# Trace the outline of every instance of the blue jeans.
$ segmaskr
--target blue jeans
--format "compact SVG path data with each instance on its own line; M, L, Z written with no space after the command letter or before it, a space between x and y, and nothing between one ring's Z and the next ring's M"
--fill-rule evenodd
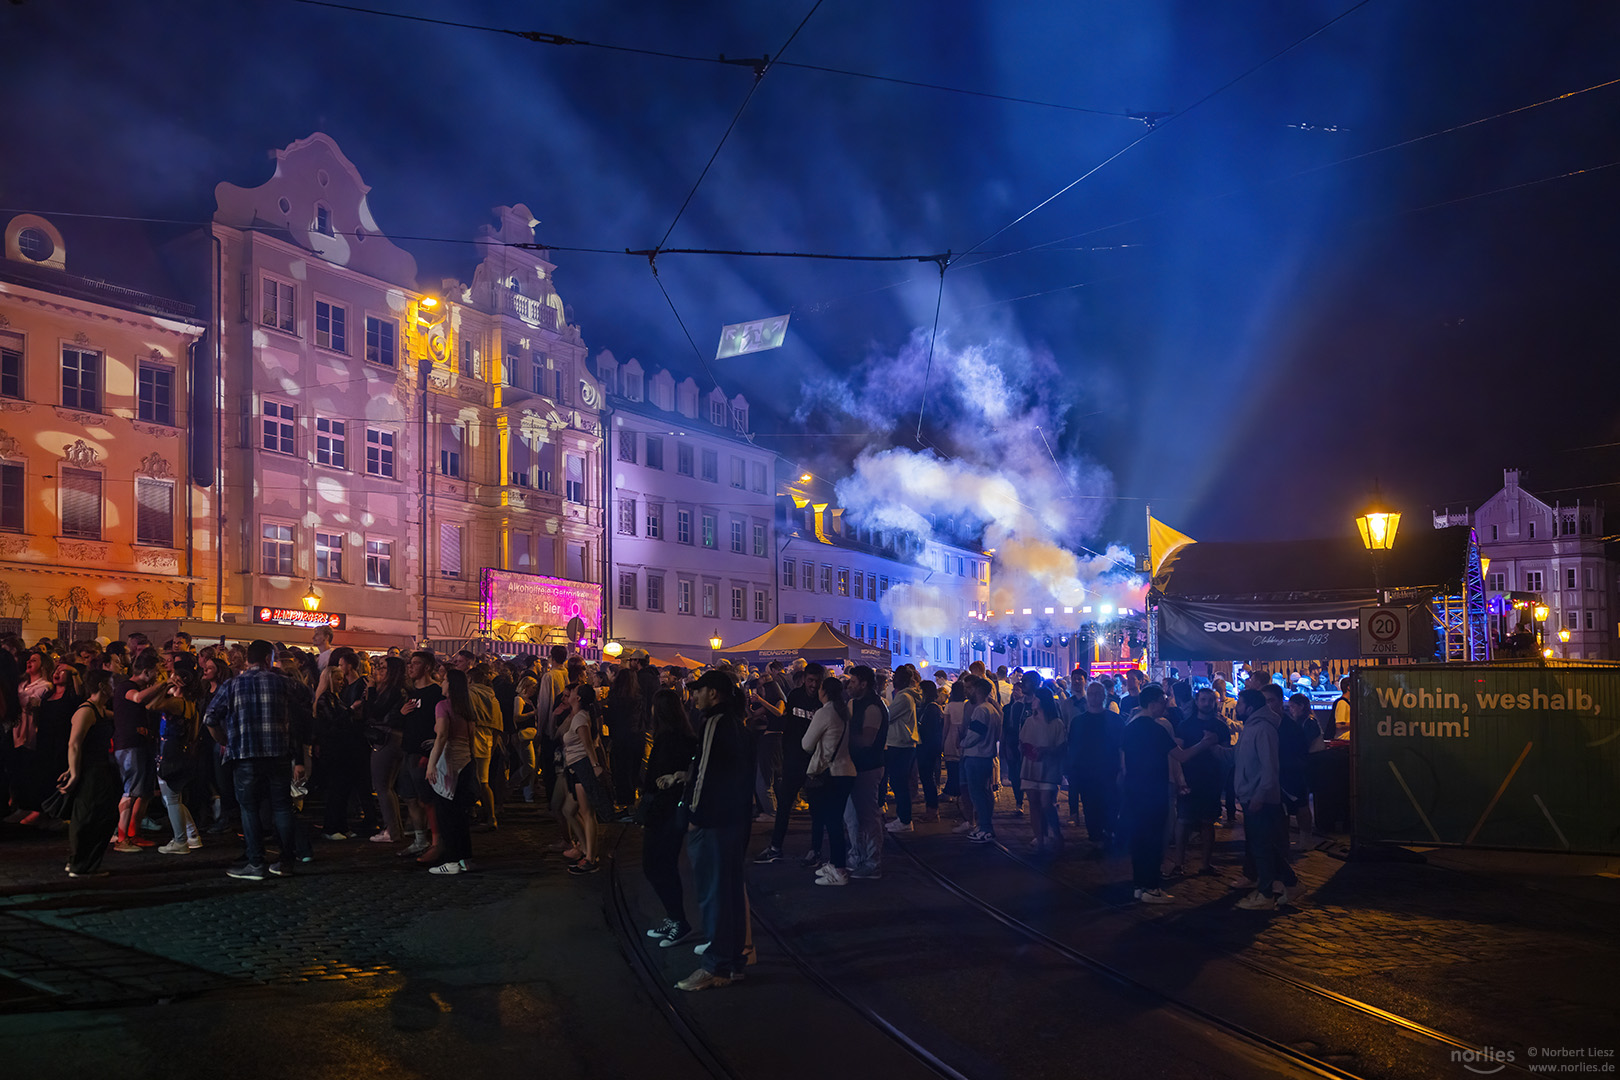
M993 800L990 788L994 760L987 757L963 757L961 761L964 786L974 808L977 826L981 832L994 835L993 814Z
M705 934L710 944L703 957L704 968L710 972L728 977L744 969L748 914L745 895L744 871L750 827L745 823L715 828L694 827L686 833L687 848Z
M288 863L295 859L294 813L290 789L292 774L292 763L286 759L249 758L235 760L233 771L234 790L241 809L240 817L246 849L246 861L250 866L261 867L265 865L265 850L259 811L261 800L268 798L283 860Z

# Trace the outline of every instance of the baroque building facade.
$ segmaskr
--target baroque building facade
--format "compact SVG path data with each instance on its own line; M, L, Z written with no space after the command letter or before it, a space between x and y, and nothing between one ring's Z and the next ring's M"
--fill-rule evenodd
M204 327L189 304L151 291L150 271L158 262L146 238L127 231L116 251L92 239L93 230L81 226L71 246L56 222L24 213L6 220L0 272L0 632L70 641L116 635L119 619L200 616L208 611L214 538L210 486L193 482L186 419L192 396L192 364ZM80 272L90 262L108 271Z

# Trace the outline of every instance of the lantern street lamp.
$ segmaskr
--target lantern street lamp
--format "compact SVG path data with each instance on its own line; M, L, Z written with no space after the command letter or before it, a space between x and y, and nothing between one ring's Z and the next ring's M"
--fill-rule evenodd
M1375 496L1374 504L1355 520L1363 545L1371 554L1378 602L1381 606L1386 601L1381 582L1382 560L1384 553L1392 550L1401 516L1399 512L1385 510Z
M617 660L623 653L623 645L615 640L609 640L603 647L602 651L605 656L612 660Z
M1568 659L1567 645L1571 637L1570 631L1566 628L1559 630L1558 635L1560 642L1560 659Z
M302 604L306 611L313 613L318 612L321 602L321 596L315 591L312 582L306 593L302 598Z
M1544 603L1537 603L1533 609L1533 614L1536 625L1536 643L1538 648L1544 648L1544 627L1550 613L1549 607ZM1551 656L1551 649L1548 647L1543 649L1543 658Z
M717 652L722 647L723 642L719 631L717 627L713 632L709 640L711 648L711 667L717 662Z

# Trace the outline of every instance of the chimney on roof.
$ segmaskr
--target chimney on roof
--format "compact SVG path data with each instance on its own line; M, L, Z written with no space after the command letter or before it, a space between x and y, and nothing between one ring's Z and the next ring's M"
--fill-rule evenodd
M1514 491L1519 487L1521 478L1521 472L1518 468L1504 469L1504 488L1510 491ZM1528 480L1528 474L1524 474L1523 478Z

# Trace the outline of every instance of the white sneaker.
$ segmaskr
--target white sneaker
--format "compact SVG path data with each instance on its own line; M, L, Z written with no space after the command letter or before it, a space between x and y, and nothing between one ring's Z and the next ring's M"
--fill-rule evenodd
M1236 905L1239 909L1250 910L1271 910L1276 908L1276 902L1272 897L1266 896L1254 891L1238 901Z
M1173 902L1174 897L1160 889L1151 889L1149 890L1138 890L1138 899L1144 903L1155 904L1165 904Z
M186 843L189 849L194 850L200 849L204 846L200 836L196 836L188 835L186 839Z
M704 955L709 949L711 942L706 941L694 947L694 954L700 956Z
M192 849L184 839L174 839L164 844L158 848L159 853L168 854L189 854Z
M913 832L913 826L910 822L903 823L897 819L889 822L885 827L885 830L890 833L909 833Z
M849 875L847 871L834 867L829 867L827 874L818 877L815 884L819 886L846 886L849 881Z
M964 821L956 826L952 830L952 834L966 834L975 831L976 826L971 822Z
M426 851L431 846L430 841L426 838L422 838L414 841L407 850L405 854L419 854Z
M394 843L396 840L392 833L385 829L375 834L368 838L370 842L377 843Z

